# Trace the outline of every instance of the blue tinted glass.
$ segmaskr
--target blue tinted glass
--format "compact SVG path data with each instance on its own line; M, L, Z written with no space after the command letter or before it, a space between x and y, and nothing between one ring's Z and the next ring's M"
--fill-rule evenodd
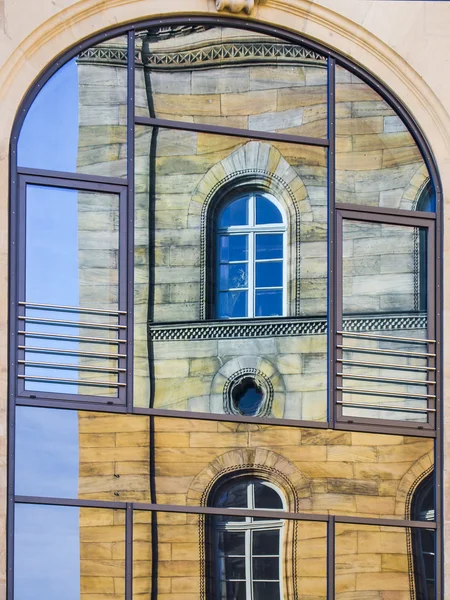
M257 195L256 198L256 224L273 224L282 223L283 221L281 213L274 203L262 196Z
M222 213L219 225L220 228L227 228L231 226L242 225L248 225L248 212L247 208L248 204L248 199L249 198L246 197L235 200L226 206Z
M15 539L14 558L15 562L14 585L14 597L18 600L44 599L49 600L80 600L80 508L71 507L17 504L15 508Z
M238 261L248 260L248 235L224 235L219 237L219 259L221 262Z
M34 101L29 110L21 130L18 143L18 164L22 166L45 169L68 171L76 171L77 162L79 113L78 100L78 73L76 59L72 59L55 73L44 86Z
M17 494L22 495L57 497L71 497L75 499L78 495L79 473L79 442L78 415L77 411L72 411L26 407L17 407L16 412L16 443L15 480Z
M232 398L235 409L243 415L256 415L260 409L263 398L263 393L252 378L246 378L233 388Z
M247 292L221 292L219 300L219 318L230 318L247 317Z
M256 288L265 287L271 287L282 286L282 278L283 264L280 260L276 262L266 262L256 263Z
M256 290L255 301L255 316L282 316L282 290Z
M283 234L256 234L256 259L268 259L283 258Z
M226 290L236 288L246 288L248 283L247 270L247 263L239 263L235 264L226 264L220 265L220 290Z

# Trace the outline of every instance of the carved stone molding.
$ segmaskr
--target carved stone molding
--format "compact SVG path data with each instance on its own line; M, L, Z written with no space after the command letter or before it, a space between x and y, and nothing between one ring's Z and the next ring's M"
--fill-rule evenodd
M263 0L216 0L216 8L218 12L226 10L232 13L239 13L243 11L250 15L256 5L261 4L265 1Z

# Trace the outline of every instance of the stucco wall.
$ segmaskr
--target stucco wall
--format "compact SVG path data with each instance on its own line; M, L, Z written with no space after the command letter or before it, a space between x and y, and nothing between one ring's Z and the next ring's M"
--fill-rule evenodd
M252 16L262 20L297 30L328 44L366 67L389 86L411 111L422 128L438 161L445 197L450 193L450 118L450 79L445 76L448 69L450 4L443 2L400 2L333 0L310 2L304 0L270 1L257 8ZM8 149L12 124L19 103L35 78L57 55L80 40L98 31L128 21L161 14L197 12L216 14L215 3L211 0L162 0L144 1L112 0L106 3L99 0L84 0L80 2L41 0L37 2L0 0L0 101L2 118L0 124L0 176L3 183L0 193L0 327L4 333L0 347L0 389L1 405L0 438L1 496L0 500L1 528L5 533L6 481L6 460L7 338L6 334L7 312L7 271ZM4 597L5 573L4 566L0 576L0 596ZM6 537L2 535L1 558L4 563ZM446 324L447 302L444 306L444 331ZM446 235L444 247L447 254L449 247Z

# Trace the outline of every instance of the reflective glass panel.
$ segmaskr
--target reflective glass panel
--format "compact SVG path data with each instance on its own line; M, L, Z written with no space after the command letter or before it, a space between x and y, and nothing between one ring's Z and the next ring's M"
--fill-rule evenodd
M109 40L82 52L59 69L49 80L36 97L28 112L21 130L18 145L18 165L24 167L118 177L126 177L127 89L127 35Z
M231 291L229 292L220 292L219 297L219 310L223 318L241 318L247 316L247 292L241 292Z
M122 366L118 355L123 353L125 344L116 340L123 337L119 320L119 196L115 194L35 185L27 185L26 190L25 287L26 308L20 318L24 326L19 345L26 345L26 351L21 351L19 358L24 366L19 377L25 376L25 390L116 397L119 392Z
M256 234L256 260L267 259L278 259L283 257L283 234Z
M248 224L248 197L243 197L228 204L222 213L219 222L219 226L222 228L227 228L233 226L240 226Z
M227 27L187 27L180 38L178 27L164 26L137 33L136 46L136 111L139 116L152 117L270 132L278 132L324 138L327 133L327 60L314 51L264 34Z
M411 591L416 587L412 578L418 568L418 561L423 558L417 555L416 550L411 548L411 536L419 535L422 530L401 528L359 525L349 525L336 523L336 600L346 600L351 593L358 598L388 598L394 600L402 600L406 597L410 597ZM436 596L432 595L415 596L424 600L431 600ZM430 590L434 589L434 574L428 584ZM430 559L434 564L434 549ZM421 588L415 588L419 594Z
M221 364L242 356L260 356L264 362L289 361L289 367L281 367L285 391L292 399L289 411L275 409L272 414L311 420L325 419L326 379L327 245L327 215L326 151L322 148L174 130L160 130L138 126L136 133L136 172L134 331L134 401L137 406L161 406L222 413L224 409ZM271 223L269 232L256 223L256 207L251 216L255 230L251 242L249 231L219 231L220 208L229 196L214 195L215 186L226 177L233 198L233 181L242 170L253 173L257 181L244 198L262 196L259 185L278 202L283 211L285 223ZM203 325L205 319L218 318L224 319L283 316L297 320L281 335L272 335L272 324L260 325L261 337L236 329L225 331L226 323L221 324L224 337L220 340L187 327L183 323ZM232 269L249 273L250 254L253 267L265 260L275 262L259 270L276 269L276 282L253 275L253 291L249 294L246 287L220 290L219 261L230 270L230 263L239 263ZM266 176L265 172L277 172L283 183ZM285 274L278 261L282 251L285 257ZM209 364L198 371L203 358L209 359ZM177 322L183 330L183 345L180 341ZM195 377L194 389L186 380ZM280 286L270 290L258 286ZM197 367L187 367L195 359ZM280 390L274 386L274 398ZM150 173L155 175L150 186ZM237 229L245 225L229 225ZM245 196L236 190L239 199Z
M134 511L133 545L133 593L136 600L152 590L152 577L157 577L157 593L182 597L186 592L196 598L201 598L203 592L208 600L233 600L250 598L252 589L260 598L281 599L293 597L326 600L326 550L327 536L325 523L281 520L271 525L272 529L267 529L268 523L253 524L249 529L246 523L232 523L233 531L226 531L227 524L225 515L219 519L203 515L160 512L155 513ZM254 536L267 539L266 549L270 549L272 556L254 555ZM240 542L224 545L224 536Z
M125 544L124 512L119 510L100 509L28 504L16 504L15 509L14 584L14 600L33 600L44 598L48 600L78 600L99 594L124 600L125 570L124 566Z
M265 464L285 464L287 478L298 488L298 511L337 515L344 514L368 518L373 517L403 519L411 507L410 503L416 481L426 476L434 466L434 441L428 438L394 435L326 430L310 428L270 426L155 417L155 425L157 445L155 449L155 485L158 503L167 502L176 489L176 503L201 503L202 491L192 492L191 480L210 482L213 473L230 463L239 469L239 465L249 473L254 472L255 499L253 507L281 510L283 496L289 511L289 501L279 484L268 476L266 482L273 485L264 485L264 478L257 477L258 465L263 459ZM252 506L249 498L245 499L245 485L237 478L230 478L228 488L220 488L211 495L212 506L224 506L215 500L225 489L240 490L239 507ZM164 447L172 440L176 440L177 447ZM415 519L427 520L427 514L418 514ZM229 507L238 505L236 499L230 498ZM253 483L249 474L246 484ZM298 483L293 483L298 475Z
M336 66L336 201L385 208L430 211L435 210L434 191L430 183L430 177L418 146L402 120L385 100L373 89L356 76L342 67Z
M264 196L256 195L256 224L282 223L283 221L282 215L276 205Z
M283 266L282 262L277 261L275 262L260 262L256 264L256 287L276 287L282 285Z
M255 314L257 317L270 316L278 316L282 315L283 307L283 296L281 290L256 290L255 295Z
M221 262L246 261L248 257L248 236L244 235L238 235L225 235L219 236L219 258Z
M16 494L34 496L119 501L150 501L149 418L144 416L25 407L16 407L16 449L15 478Z
M342 384L344 388L342 412L343 416L413 421L426 424L432 412L435 391L433 354L436 345L428 343L427 299L428 287L427 262L427 231L422 228L359 221L343 220L343 317Z

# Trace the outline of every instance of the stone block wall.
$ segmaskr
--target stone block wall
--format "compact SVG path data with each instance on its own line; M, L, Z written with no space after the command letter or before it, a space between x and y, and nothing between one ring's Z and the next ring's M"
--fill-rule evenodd
M125 583L125 511L119 510L84 508L79 508L80 567L80 600L117 600L124 597Z
M411 559L409 547L410 541L410 531L405 529L389 527L344 525L337 523L336 528L336 600L350 600L363 598L369 600L408 600L415 597L410 579Z
M184 419L154 418L154 464L149 460L149 417L131 415L111 415L79 412L79 496L83 498L149 502L150 476L154 479L157 503L193 506L207 505L215 484L223 478L246 472L273 482L284 493L288 511L368 517L409 518L412 494L416 485L433 469L433 440L423 438L302 428L288 428ZM135 515L134 538L134 599L139 600L149 594L153 560L158 562L158 598L196 600L202 597L208 570L208 521L197 515L161 512L156 515L137 511ZM383 600L388 591L395 600L407 600L412 566L408 563L407 530L337 524L337 591L342 599L370 591L374 599ZM87 513L80 516L81 587L105 600L115 599L121 592L123 568L124 511L81 509ZM287 584L287 598L325 598L326 531L324 523L288 522L283 535L285 569L296 574L297 597ZM157 540L152 535L152 518L157 522Z

